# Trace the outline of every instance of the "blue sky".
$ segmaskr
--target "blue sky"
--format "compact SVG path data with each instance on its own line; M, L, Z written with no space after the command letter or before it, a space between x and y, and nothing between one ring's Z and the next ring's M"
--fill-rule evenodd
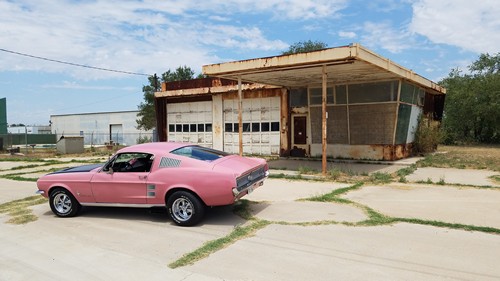
M467 71L467 66L482 53L495 54L500 51L500 7L497 0L378 0L366 1L328 0L204 0L139 1L109 0L79 1L43 0L10 1L0 0L0 49L84 65L148 74L161 73L185 64L200 74L202 65L230 61L277 55L296 42L308 40L325 42L330 47L346 45L353 42L359 43L377 53L436 82L447 76L451 69L458 68ZM48 124L51 115L78 113L135 110L143 99L142 86L147 84L147 77L94 70L36 59L0 51L0 98L7 97L7 115L9 124L19 123L41 125Z

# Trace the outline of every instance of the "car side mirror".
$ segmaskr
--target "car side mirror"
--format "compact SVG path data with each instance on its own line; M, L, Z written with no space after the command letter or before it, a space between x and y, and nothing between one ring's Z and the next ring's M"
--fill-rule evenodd
M111 167L110 167L107 172L107 174L113 174L114 172L113 168Z

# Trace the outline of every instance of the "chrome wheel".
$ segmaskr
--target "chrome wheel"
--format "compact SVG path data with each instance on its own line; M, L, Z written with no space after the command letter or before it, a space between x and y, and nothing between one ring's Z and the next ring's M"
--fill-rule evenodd
M54 214L60 217L71 217L77 215L82 206L79 203L71 193L65 189L61 188L58 188L50 192L50 196L49 203L50 207Z
M64 193L58 193L53 199L53 204L55 209L61 214L65 214L71 211L72 203L72 201L70 197Z
M181 226L191 226L196 224L203 217L204 213L205 206L199 198L194 194L190 192L186 191L176 191L168 197L166 204L170 215L174 223Z
M180 197L182 198L178 198L173 202L172 207L172 215L178 220L182 222L188 221L192 216L193 214L193 205L188 199L184 198Z

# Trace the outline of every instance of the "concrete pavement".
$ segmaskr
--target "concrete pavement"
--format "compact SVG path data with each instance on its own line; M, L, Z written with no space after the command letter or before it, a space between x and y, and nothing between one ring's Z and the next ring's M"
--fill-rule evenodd
M421 158L411 158L398 161L377 162L373 161L360 162L348 160L336 161L327 163L327 171L337 169L344 172L360 175L365 174L371 174L376 172L385 173L393 173L400 169L415 163ZM302 168L311 169L318 172L322 172L322 160L305 158L303 159L284 159L272 160L268 162L270 169L290 171L298 171Z
M412 174L406 177L407 180L413 182L425 182L429 180L435 183L443 182L447 184L455 184L479 186L493 186L500 187L500 185L489 178L495 175L500 175L500 173L492 171L484 170L460 169L441 168L425 167L423 168L419 168Z
M185 269L187 270L226 280L499 280L500 270L497 265L500 248L500 236L401 223L390 226L354 227L338 225L309 226L281 225L271 225L261 230L253 237L242 240Z
M500 230L500 189L482 189L470 187L456 187L435 185L409 184L392 183L384 186L365 186L361 189L350 192L342 196L342 197L368 206L384 214L395 217L414 218L426 220L434 220L452 223L499 228Z
M24 225L5 224L9 216L0 213L0 280L65 280L69 276L75 280L322 280L500 280L500 269L496 266L500 249L500 235L402 223L380 226L365 227L336 224L344 222L355 223L366 219L368 215L354 205L301 201L295 200L324 194L349 185L329 182L291 181L280 179L267 179L264 185L245 198L252 201L251 212L258 218L275 222L258 231L253 237L244 238L192 265L172 270L167 265L208 242L225 236L245 221L232 213L231 206L210 209L200 225L188 228L175 226L164 213L151 213L146 209L108 208L85 208L79 217L64 219L55 217L47 204L34 206L33 211L40 220ZM500 228L500 189L393 183L381 186L366 186L343 195L342 197L370 207L386 215ZM36 188L35 182L23 182L0 179L0 203L33 195ZM331 221L330 225L318 225L300 226L293 223Z

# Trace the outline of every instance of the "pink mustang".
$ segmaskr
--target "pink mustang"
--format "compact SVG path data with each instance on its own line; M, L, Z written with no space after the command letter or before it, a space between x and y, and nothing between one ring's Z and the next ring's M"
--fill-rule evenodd
M88 165L66 169L42 176L37 182L38 193L48 198L51 209L58 217L68 217L75 216L83 206L155 207L160 206L167 207L172 220L177 224L183 226L190 226L198 223L203 216L205 207L211 206L229 205L263 184L264 179L268 176L268 166L264 159L243 157L204 147L183 143L164 142L135 145L121 149L105 164Z

